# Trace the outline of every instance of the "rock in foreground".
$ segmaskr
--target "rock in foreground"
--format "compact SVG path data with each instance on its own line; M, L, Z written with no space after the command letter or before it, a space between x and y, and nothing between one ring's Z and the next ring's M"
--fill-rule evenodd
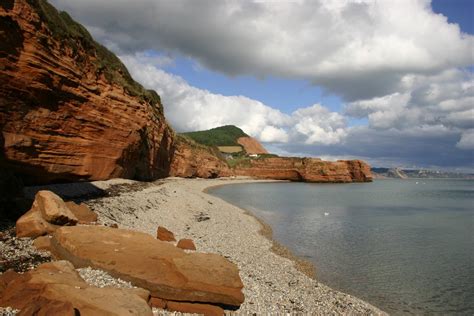
M66 261L58 261L40 265L37 269L21 274L9 271L0 276L0 306L10 306L21 310L22 315L143 315L153 315L147 303L148 292L142 289L130 289L100 288L89 286L74 269L73 265Z
M31 237L33 238L54 232L59 226L66 225L75 225L78 223L85 224L97 220L97 214L93 213L85 204L78 205L73 202L69 202L65 203L61 198L51 191L40 191L35 195L35 199L30 210L18 219L16 226L16 233L17 237Z
M241 290L243 286L237 266L220 255L197 253L187 253L171 244L157 240L150 235L144 233L121 229L114 229L96 226L80 226L68 227L64 226L56 230L51 241L53 254L63 259L69 260L77 267L85 267L89 266L107 271L112 275L128 281L137 286L150 290L151 296L174 301L199 302L239 306L245 300Z

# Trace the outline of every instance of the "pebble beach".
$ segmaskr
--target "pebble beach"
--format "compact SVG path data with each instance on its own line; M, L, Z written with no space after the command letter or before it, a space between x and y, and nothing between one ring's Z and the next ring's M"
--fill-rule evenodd
M238 266L244 286L245 301L237 311L225 311L229 314L242 315L294 314L315 315L386 315L383 311L353 296L339 292L317 281L317 277L312 277L306 266L291 256L288 251L271 240L268 227L246 211L208 194L204 191L213 186L260 181L248 179L191 179L169 178L155 182L145 183L128 180L115 180L92 182L85 189L83 183L53 186L28 188L26 193L32 195L40 189L52 189L65 198L80 198L94 211L99 215L99 222L107 226L115 224L122 228L145 232L155 236L157 227L164 226L173 232L177 238L189 238L193 240L198 251L219 254L227 258ZM80 275L89 283L99 286L131 287L129 283L115 279L100 271L86 268L79 271ZM105 197L85 198L89 193L93 195L95 190L109 192ZM181 314L154 309L155 315Z

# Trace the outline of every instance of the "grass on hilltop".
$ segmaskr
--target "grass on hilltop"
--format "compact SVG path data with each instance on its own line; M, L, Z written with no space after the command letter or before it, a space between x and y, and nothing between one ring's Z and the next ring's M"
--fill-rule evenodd
M249 136L239 128L235 126L231 125L224 126L215 128L209 130L185 133L181 134L192 139L196 142L208 146L241 146L237 143L237 139L241 137L247 137Z

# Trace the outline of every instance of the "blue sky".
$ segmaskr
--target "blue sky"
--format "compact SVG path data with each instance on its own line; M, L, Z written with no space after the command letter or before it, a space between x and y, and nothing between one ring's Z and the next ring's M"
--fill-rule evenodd
M162 98L167 119L177 131L201 130L227 124L239 126L277 154L321 157L329 160L361 158L376 166L389 166L474 171L474 28L473 24L474 0L395 0L320 1L314 0L276 1L206 1L112 0L105 2L90 0L51 0L60 10L65 10L87 27L94 37L118 55L126 65L134 78L148 88L156 90Z

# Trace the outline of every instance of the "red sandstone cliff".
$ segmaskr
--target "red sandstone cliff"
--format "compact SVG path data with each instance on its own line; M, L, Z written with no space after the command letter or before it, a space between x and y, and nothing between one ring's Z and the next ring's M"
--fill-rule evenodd
M144 179L151 179L168 175L172 148L173 134L165 120L159 97L154 91L148 91L132 80L126 69L117 57L95 42L83 27L76 23L65 13L60 14L44 0L1 0L0 5L0 128L2 132L0 138L0 166L12 169L20 174L27 175L26 179L33 182L68 181L80 179L95 180L117 177Z
M247 154L268 154L268 151L255 139L251 137L241 137L237 139L237 143L241 145L244 149Z
M189 178L192 177L211 178L231 176L233 173L223 158L221 157L219 152L214 150L210 147L198 144L191 140L181 136L177 136L175 139L175 150L173 154L170 170L170 176L183 177Z
M330 162L314 158L295 158L273 157L271 158L262 158L249 160L235 168L235 174L242 176L250 176L262 179L273 179L312 182L367 182L372 181L372 176L369 165L362 161L358 160Z

